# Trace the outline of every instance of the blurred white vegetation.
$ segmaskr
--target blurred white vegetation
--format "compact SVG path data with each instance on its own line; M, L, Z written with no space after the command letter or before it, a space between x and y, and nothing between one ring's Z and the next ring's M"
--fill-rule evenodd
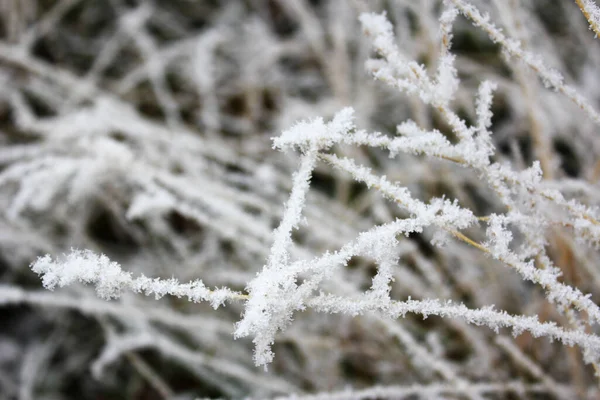
M599 111L600 11L594 1L452 0L343 1L149 2L60 0L48 5L29 0L4 4L0 56L0 132L0 198L3 212L0 221L0 399L98 398L168 398L421 399L596 398L600 393L600 268Z

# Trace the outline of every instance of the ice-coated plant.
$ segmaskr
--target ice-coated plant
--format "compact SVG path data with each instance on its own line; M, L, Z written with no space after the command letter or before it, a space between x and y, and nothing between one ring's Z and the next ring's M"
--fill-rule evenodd
M162 398L231 397L318 399L417 398L597 398L600 379L599 293L600 191L598 87L600 11L593 1L555 2L433 0L382 2L341 1L307 2L300 0L192 6L184 13L160 2L132 5L115 0L105 43L95 56L75 45L83 58L67 68L42 56L54 48L43 39L73 31L72 18L92 18L93 8L80 1L62 0L31 24L26 21L28 7L10 9L25 20L0 42L0 60L29 74L27 82L11 82L11 69L0 69L7 90L0 97L10 113L17 138L6 137L0 150L1 260L6 266L0 290L0 306L9 309L24 304L51 311L45 319L26 315L7 318L6 333L0 332L0 387L7 387L5 398L54 398L82 365L92 378L68 390L84 399L100 392L137 399L147 388ZM76 333L81 314L101 335L88 343ZM192 31L193 15L211 15L200 32ZM55 326L47 337L29 332L49 325ZM85 30L76 34L83 43L95 36ZM120 382L131 380L127 394L119 393ZM34 272L48 291L35 290ZM58 318L74 310L67 324Z

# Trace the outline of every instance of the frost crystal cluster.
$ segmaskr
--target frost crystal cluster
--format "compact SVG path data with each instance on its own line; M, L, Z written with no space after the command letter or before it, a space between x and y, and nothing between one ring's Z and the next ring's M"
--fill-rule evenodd
M83 0L9 1L0 7L0 205L0 399L110 398L449 399L596 399L600 394L600 210L600 84L600 10L593 0L475 0L316 1L286 0L240 2Z

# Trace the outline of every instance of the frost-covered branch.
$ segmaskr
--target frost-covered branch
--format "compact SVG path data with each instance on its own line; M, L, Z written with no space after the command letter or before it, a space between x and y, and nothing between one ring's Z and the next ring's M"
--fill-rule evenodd
M596 39L600 36L600 10L593 0L574 0L589 23L589 27L595 34Z
M245 295L226 289L210 290L199 280L184 284L173 278L167 280L149 278L143 275L134 279L131 273L123 271L118 263L110 260L104 255L98 255L88 250L84 251L73 250L62 259L54 260L48 255L39 258L31 265L31 269L36 273L41 276L44 287L50 290L70 285L77 281L87 284L94 284L99 297L108 300L120 297L124 289L149 296L153 294L157 300L167 295L178 297L187 297L190 302L208 301L216 309L226 301L245 299Z
M532 70L539 75L545 85L563 94L586 113L595 123L600 123L600 115L596 110L589 100L584 97L573 87L564 83L564 76L557 70L547 66L540 56L522 49L521 44L516 40L508 37L490 21L489 15L482 15L478 9L468 2L461 0L450 0L460 11L476 25L486 32L492 41L499 44L507 54L520 60Z
M432 315L448 318L461 318L471 324L488 327L497 332L501 328L511 328L514 337L526 331L530 333L535 337L547 337L551 340L558 340L569 346L577 345L583 349L587 362L598 362L600 355L600 340L598 336L578 331L568 331L552 323L547 322L541 323L537 317L514 316L502 311L496 311L491 307L476 309L470 309L462 304L443 303L438 300L409 300L402 302L394 302L384 305L367 297L360 299L350 299L332 295L323 294L311 300L308 305L317 310L327 313L343 313L355 316L370 312L379 311L393 318L403 317L408 313L415 313L421 315L425 318Z

